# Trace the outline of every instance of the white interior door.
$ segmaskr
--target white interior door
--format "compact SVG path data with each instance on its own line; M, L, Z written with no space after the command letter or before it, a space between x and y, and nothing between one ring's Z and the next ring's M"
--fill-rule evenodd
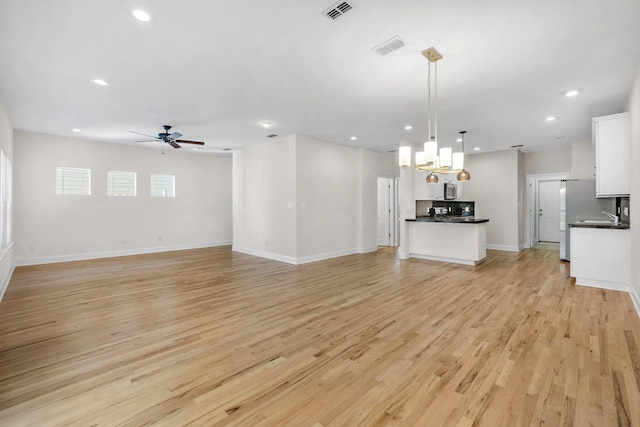
M551 181L540 181L538 185L538 221L539 241L546 242L554 242L556 243L560 241L560 181L555 180Z
M377 228L378 246L391 246L391 226L390 228L391 220L391 188L392 180L388 178L378 178L378 209Z

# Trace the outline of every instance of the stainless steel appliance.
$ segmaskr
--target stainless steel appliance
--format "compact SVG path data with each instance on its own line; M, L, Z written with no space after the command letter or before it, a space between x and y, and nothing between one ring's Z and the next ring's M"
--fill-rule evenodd
M616 207L615 198L595 198L596 191L595 180L562 180L560 186L560 259L570 261L570 228L568 225L578 220L591 219L604 219L602 213L604 211L614 212Z
M447 200L456 200L457 196L457 185L453 183L445 182L444 185L444 199Z

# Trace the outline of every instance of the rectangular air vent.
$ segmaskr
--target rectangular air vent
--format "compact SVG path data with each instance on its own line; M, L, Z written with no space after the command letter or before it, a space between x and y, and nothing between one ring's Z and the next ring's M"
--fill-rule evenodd
M335 20L354 8L354 5L355 4L343 1L339 1L321 13L332 20Z
M269 138L273 138L279 136L276 134L270 134L266 136Z
M388 40L373 48L372 50L383 56L388 54L405 46L406 44L399 36L395 36Z

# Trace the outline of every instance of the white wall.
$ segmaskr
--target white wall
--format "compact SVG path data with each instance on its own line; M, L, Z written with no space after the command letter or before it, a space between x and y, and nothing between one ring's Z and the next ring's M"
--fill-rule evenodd
M512 250L516 251L520 249L520 221L521 213L519 187L520 180L518 167L519 161L519 151L514 149L487 153L469 155L465 155L465 169L471 173L471 180L465 183L464 199L475 201L475 216L489 219L487 226L487 248L492 249Z
M523 153L518 150L518 160L517 158L518 170L517 197L518 205L517 209L518 215L518 246L520 250L525 247L525 243L526 214L525 209L527 193L526 178L526 174L524 171L525 157Z
M524 175L533 174L555 173L562 172L570 172L572 165L572 154L571 147L561 149L536 152L523 153L523 160Z
M640 259L640 69L638 69L629 101L629 109L631 120L631 136L632 140L631 155L632 172L631 183L630 206L630 219L632 238L631 257L632 263L632 287L634 288L636 296L640 295L640 263L636 262ZM636 301L637 305L640 301Z
M231 158L174 150L163 153L159 150L25 132L15 131L14 175L16 263L29 264L196 247L230 244L232 237L231 193ZM92 196L64 196L55 194L56 169L60 166L91 168ZM106 177L109 170L137 172L137 197L107 197L106 192ZM150 198L150 177L152 173L176 175L176 198Z
M377 249L377 176L392 176L395 170L393 156L348 147L298 135L294 135L235 151L233 157L233 188L234 250L294 264L309 262L364 251Z
M1 103L0 105L0 146L11 160L12 158L12 167L14 175L15 176L16 165L14 160L13 148L14 144L13 129ZM12 245L3 255L0 261L0 300L5 291L11 276L13 270L15 253L15 249ZM11 216L15 219L15 207ZM14 242L15 240L15 235L13 232L10 234L14 235ZM14 201L15 199L15 190L14 192Z
M296 237L296 166L295 162L296 150L295 137L276 139L233 152L233 250L290 262L297 256Z
M353 253L357 251L358 220L358 178L360 174L359 159L357 150L344 146L321 141L298 135L296 139L297 143L297 193L298 199L297 234L298 257L302 258L321 255L328 256L332 254Z
M595 153L591 139L582 141L574 141L571 146L571 178L576 179L595 179Z

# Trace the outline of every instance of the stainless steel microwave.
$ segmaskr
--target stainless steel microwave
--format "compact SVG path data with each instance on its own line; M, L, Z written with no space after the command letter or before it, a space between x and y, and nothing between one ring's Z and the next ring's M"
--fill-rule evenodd
M456 200L457 198L457 185L453 183L444 182L444 199L447 200Z

